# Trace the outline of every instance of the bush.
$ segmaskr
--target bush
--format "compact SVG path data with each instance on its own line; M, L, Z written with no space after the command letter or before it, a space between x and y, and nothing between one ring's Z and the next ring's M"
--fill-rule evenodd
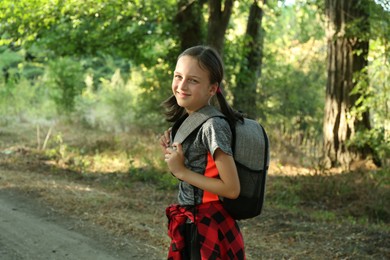
M46 77L46 82L48 86L52 89L51 96L57 106L57 110L59 114L68 114L75 110L75 98L82 93L82 91L85 87L83 73L84 75L83 69L80 62L76 61L69 57L62 57L49 62L48 69Z

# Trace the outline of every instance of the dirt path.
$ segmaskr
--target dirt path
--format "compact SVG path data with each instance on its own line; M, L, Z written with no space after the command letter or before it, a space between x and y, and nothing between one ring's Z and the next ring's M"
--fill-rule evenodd
M54 212L53 210L33 199L23 196L16 191L0 189L0 259L4 260L19 259L73 259L96 260L100 259L104 260L121 259L150 259L150 252L146 253L142 249L142 244L135 241L129 241L121 240L122 248L115 244L116 239L98 227L72 219L61 216Z

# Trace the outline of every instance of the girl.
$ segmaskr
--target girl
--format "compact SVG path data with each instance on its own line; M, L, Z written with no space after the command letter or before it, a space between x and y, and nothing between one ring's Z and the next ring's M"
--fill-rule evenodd
M169 225L168 232L171 239L171 243L167 259L245 259L243 239L237 223L226 211L218 198L223 197L232 199L237 198L240 192L240 185L234 160L232 156L232 134L231 129L238 120L243 120L242 115L231 108L226 101L222 93L221 88L224 73L222 61L217 52L208 46L196 46L186 50L179 56L174 73L172 84L173 95L162 103L166 110L166 120L173 123L182 122L184 118L193 113L197 113L210 108L211 99L216 96L218 102L214 102L226 118L214 117L207 120L198 131L193 132L183 143L171 143L171 130L166 131L160 140L167 165L172 174L180 180L178 198L178 204L169 206L166 211Z

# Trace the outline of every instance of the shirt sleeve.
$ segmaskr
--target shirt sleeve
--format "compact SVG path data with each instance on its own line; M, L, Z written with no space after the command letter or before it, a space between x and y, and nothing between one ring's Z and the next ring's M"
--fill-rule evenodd
M225 153L229 155L233 155L231 146L232 140L232 133L229 125L226 119L218 117L213 117L208 120L203 124L202 129L202 138L204 144L210 152L213 157L216 150L219 148Z

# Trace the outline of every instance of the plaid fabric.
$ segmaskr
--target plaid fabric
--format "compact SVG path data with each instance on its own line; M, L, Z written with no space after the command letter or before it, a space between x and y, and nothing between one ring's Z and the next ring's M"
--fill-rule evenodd
M168 260L186 260L183 256L183 251L185 247L185 226L188 220L196 224L198 233L196 238L199 242L201 260L224 259L233 259L241 260L245 259L244 246L243 239L237 222L228 214L219 201L201 204L196 206L195 222L192 211L178 205L171 205L166 210L166 214L168 218L168 234L171 239L171 243L168 255Z

